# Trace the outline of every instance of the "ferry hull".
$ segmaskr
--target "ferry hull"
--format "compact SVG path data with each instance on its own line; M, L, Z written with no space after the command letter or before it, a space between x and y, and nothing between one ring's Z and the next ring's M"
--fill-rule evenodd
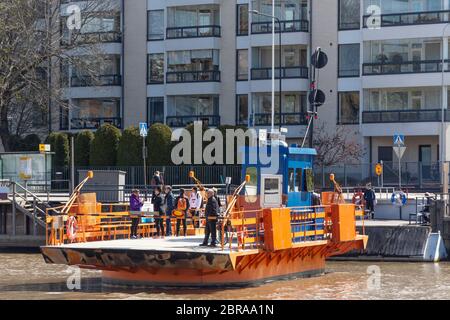
M248 261L262 259L261 263L248 267L243 270L206 270L184 269L159 269L155 270L147 269L140 269L132 271L103 271L103 278L106 284L121 285L135 285L181 287L221 287L244 286L252 286L259 285L267 281L316 276L323 274L325 270L325 258L320 256L310 256L298 258L289 262L285 261L275 261L267 264L266 260L270 258L254 256Z
M54 247L41 247L43 255L47 263L74 265L84 268L102 270L105 283L120 285L174 286L181 287L217 287L257 285L272 280L286 279L298 277L308 277L323 274L325 269L325 261L327 257L344 253L353 250L364 250L368 238L364 236L359 236L352 241L334 243L326 240L306 243L284 250L270 251L260 249L235 251L223 251L219 249L202 249L194 246L182 249L183 242L177 247L154 249L147 248L151 241L116 241ZM131 244L140 244L142 248L123 248Z

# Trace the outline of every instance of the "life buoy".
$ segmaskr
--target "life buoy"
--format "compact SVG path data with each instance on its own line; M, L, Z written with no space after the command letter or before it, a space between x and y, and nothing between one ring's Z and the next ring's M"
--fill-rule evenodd
M78 223L75 217L74 216L70 216L67 221L66 226L66 234L68 238L72 241L74 241L76 238L78 227Z
M361 205L363 202L364 196L362 192L360 191L359 191L355 193L352 198L352 203L354 204Z
M184 211L180 210L173 210L172 215L176 217L177 218L185 218L185 214Z
M238 241L239 243L243 243L245 238L249 237L248 236L248 231L247 227L244 227L243 230L238 232Z

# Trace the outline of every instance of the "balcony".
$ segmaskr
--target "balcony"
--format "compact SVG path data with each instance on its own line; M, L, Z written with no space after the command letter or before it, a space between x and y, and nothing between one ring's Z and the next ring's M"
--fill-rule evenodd
M364 111L363 113L362 122L366 124L375 123L398 123L421 122L440 122L442 118L442 109L432 109L428 110L424 109L422 110L410 110L376 111ZM446 117L447 119L448 112L446 112Z
M415 61L393 62L389 62L363 63L363 76L372 75L387 75L400 74L419 73L423 73L442 72L442 60L424 60L420 61ZM445 62L449 62L449 60L445 60Z
M280 21L281 25L281 33L296 32L309 32L309 20L284 20ZM266 21L264 22L253 22L251 25L251 34L265 34L272 33L272 21ZM275 23L275 32L278 33L280 32L280 27L278 23Z
M75 76L71 77L71 87L84 87L107 86L120 86L122 81L121 75L102 75L97 77L87 76Z
M86 129L89 130L93 130L97 129L103 125L104 124L110 124L120 129L121 129L122 123L122 122L121 118L72 118L71 121L71 129L74 130L82 130Z
M307 113L299 112L301 113L281 113L281 125L307 125ZM267 126L271 125L272 117L271 113L255 113L254 116L254 126ZM277 111L275 114L275 125L280 125L280 115Z
M182 83L205 82L220 82L220 71L213 70L215 71L188 71L166 72L166 83Z
M220 116L216 115L196 115L192 116L170 116L166 117L166 123L169 127L176 128L182 128L187 126L197 121L202 121L205 126L213 127L217 127L220 126Z
M297 78L308 79L309 75L308 74L308 67L281 67L281 75L282 79L288 79ZM266 80L272 78L272 68L271 67L267 68L251 68L251 80ZM275 78L280 80L280 68L275 68Z
M209 37L221 37L221 27L216 25L207 25L205 26L198 26L176 27L170 27L166 29L166 38L169 39L196 38Z
M61 39L61 46L78 45L88 44L105 43L122 43L122 35L120 32L112 31L110 32L103 32L83 33L79 33L73 34L70 38L66 36Z
M405 13L383 14L380 16L381 20L381 27L405 26L412 25L434 24L450 22L449 17L450 10L443 10L439 11L431 11L417 12ZM374 19L378 17L367 15L363 16L364 26L367 29L367 22L370 18Z

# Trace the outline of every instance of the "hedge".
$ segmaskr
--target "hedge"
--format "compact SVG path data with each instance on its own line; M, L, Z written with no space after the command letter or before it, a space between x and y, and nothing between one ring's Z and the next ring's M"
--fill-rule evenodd
M105 124L100 127L96 132L93 140L91 144L90 153L90 166L115 166L117 162L117 152L120 139L121 133L119 129L109 124Z
M164 165L172 165L171 156L172 144L171 139L172 133L171 129L167 125L161 124L154 124L149 128L147 140L148 154L149 165L155 166Z
M85 167L89 166L90 162L90 150L92 142L94 138L94 134L88 130L80 132L75 136L74 140L75 166Z
M57 132L53 132L47 137L46 142L51 145L51 150L54 154L52 158L53 160L53 165L56 167L63 167L69 165L69 142L68 135L64 133Z
M142 138L137 127L130 127L125 129L120 140L118 148L117 161L117 166L139 166L143 165L142 152Z

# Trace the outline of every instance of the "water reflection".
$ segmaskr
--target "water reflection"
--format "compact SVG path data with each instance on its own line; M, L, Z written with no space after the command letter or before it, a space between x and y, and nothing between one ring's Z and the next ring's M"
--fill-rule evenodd
M0 299L185 299L308 299L450 299L450 263L435 264L431 263L377 263L355 262L328 262L326 274L320 277L271 282L261 286L244 288L228 288L209 290L193 288L178 289L172 288L139 288L113 287L102 283L100 272L91 270L82 270L81 290L75 291L69 290L66 283L68 275L66 266L46 265L39 254L0 254ZM368 267L376 264L381 270L380 285L379 289L367 287L369 278Z

